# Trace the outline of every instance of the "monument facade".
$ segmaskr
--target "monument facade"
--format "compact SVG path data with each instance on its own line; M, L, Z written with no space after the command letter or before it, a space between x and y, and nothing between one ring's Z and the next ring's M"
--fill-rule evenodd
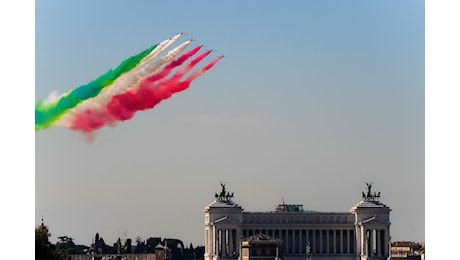
M362 193L362 200L345 212L320 212L304 210L302 205L280 203L273 211L261 212L245 212L242 207L233 201L233 194L227 191L225 185L221 183L221 192L215 194L215 200L204 209L205 217L205 260L220 260L241 259L241 245L250 238L256 236L266 236L279 242L279 258L287 260L321 259L348 260L367 260L388 259L390 252L390 213L391 209L380 201L380 192L372 192L372 183L367 183L367 191Z

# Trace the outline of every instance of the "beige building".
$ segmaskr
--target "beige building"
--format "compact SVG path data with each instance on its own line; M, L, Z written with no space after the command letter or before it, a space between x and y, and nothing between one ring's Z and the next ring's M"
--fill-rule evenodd
M424 259L424 244L412 242L410 241L395 241L397 242L392 242L391 251L391 258L394 259Z
M317 259L346 260L367 260L388 259L390 254L390 208L380 202L380 193L372 192L372 184L367 184L367 192L362 192L362 200L345 212L320 212L304 210L302 205L280 204L273 211L261 212L248 212L233 201L233 193L226 191L225 185L221 184L222 188L221 192L215 194L215 200L204 209L205 217L205 260L241 259L241 249L243 242L254 236L263 235L279 242L279 254L282 259L293 260Z
M270 237L262 235L256 235L251 237L241 242L241 253L240 260L276 260L280 259L279 250L280 240L271 239Z

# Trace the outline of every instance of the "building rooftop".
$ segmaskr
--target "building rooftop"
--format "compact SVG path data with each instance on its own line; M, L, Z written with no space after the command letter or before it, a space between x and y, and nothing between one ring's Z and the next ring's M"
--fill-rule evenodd
M241 208L241 206L240 206L234 202L230 200L215 200L206 207L207 208L233 208L238 207L236 208Z

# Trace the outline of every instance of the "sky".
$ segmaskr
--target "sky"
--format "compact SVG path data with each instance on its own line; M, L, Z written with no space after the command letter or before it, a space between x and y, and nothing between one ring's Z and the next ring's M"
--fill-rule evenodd
M203 245L204 239L204 207L212 202L221 181L235 194L234 200L247 211L270 211L283 199L288 203L303 204L304 208L320 211L344 212L360 201L366 182L374 182L374 188L382 194L381 201L391 208L391 240L427 241L436 243L435 235L425 237L425 227L431 234L439 232L445 224L425 225L425 217L436 220L429 212L453 205L438 196L456 190L455 183L448 180L457 173L456 152L459 128L456 122L456 87L455 66L448 65L458 60L458 40L452 36L455 12L449 5L417 1L293 1L288 4L275 1L231 1L190 3L186 1L38 1L25 8L17 3L2 9L2 30L12 41L4 41L2 68L10 69L3 77L10 86L29 86L30 92L8 87L2 106L4 122L15 122L18 127L4 127L3 138L8 158L2 165L4 173L13 170L14 174L5 175L2 191L4 207L25 212L1 217L11 223L8 241L20 238L21 234L44 221L49 226L54 243L60 235L72 236L77 244L90 244L97 231L110 244L118 238L161 236L181 239L185 244ZM215 67L193 83L189 89L115 127L101 129L93 143L87 143L81 134L68 129L55 127L31 133L32 105L55 91L64 93L94 79L126 58L179 32L185 32L181 40L194 39L193 44L216 50L212 55L226 55ZM425 47L436 50L436 54L425 55ZM13 97L27 96L23 104ZM425 29L430 36L425 46ZM429 23L425 26L425 9Z
M35 225L40 225L42 217L49 227L54 241L66 234L80 244L90 244L97 231L109 245L119 239L155 236L177 238L187 244L204 245L204 207L212 202L222 182L235 194L234 201L248 211L270 211L284 199L286 203L303 204L306 209L329 212L345 212L361 200L361 192L366 189L365 182L373 182L374 189L382 194L381 201L391 208L391 240L425 241L425 22L423 1L293 1L289 3L277 1L203 1L199 3L190 1L47 1L35 2L35 102L45 99L52 91L64 93L94 79L126 58L182 31L181 42L193 38L192 45L215 50L211 56L225 55L224 59L184 91L163 102L154 109L137 113L133 119L99 130L93 143L86 142L82 134L65 128L53 127L35 133Z

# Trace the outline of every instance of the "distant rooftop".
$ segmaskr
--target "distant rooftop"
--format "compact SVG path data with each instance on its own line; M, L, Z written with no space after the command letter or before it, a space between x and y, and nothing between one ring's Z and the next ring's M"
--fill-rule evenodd
M282 203L276 206L275 211L278 212L304 212L303 205L299 204L285 204L284 201Z

